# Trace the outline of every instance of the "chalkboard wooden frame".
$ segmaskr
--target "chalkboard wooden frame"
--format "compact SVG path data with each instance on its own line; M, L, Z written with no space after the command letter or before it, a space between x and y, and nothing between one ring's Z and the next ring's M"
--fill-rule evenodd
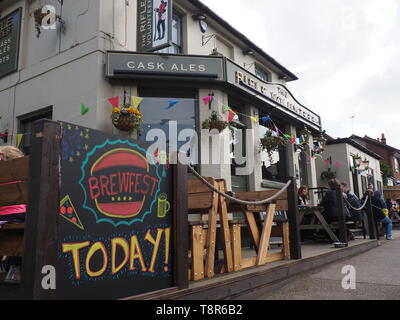
M24 241L24 251L22 271L21 298L28 299L53 300L57 299L57 290L43 290L42 285L42 267L48 265L57 266L57 254L59 213L60 200L61 170L61 162L60 155L61 147L62 127L60 123L49 120L40 120L35 123L31 137L32 153L30 157L30 173L28 203L28 210ZM174 246L172 251L174 255L174 288L169 288L163 291L188 288L189 284L188 273L189 268L187 255L188 249L187 236L188 232L187 215L187 167L181 164L172 165L173 175L173 229Z

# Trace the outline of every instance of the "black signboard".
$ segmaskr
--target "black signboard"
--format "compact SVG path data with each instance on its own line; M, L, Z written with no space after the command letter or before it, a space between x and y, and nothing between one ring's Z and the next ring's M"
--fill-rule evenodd
M154 156L147 153L147 145L97 131L61 122L62 139L61 144L61 179L58 240L57 299L117 299L168 288L174 287L173 264L173 174L170 166L161 164Z
M17 70L18 69L19 49L20 36L21 20L22 8L18 8L18 9L6 16L0 19L0 78L4 76Z
M172 43L172 24L173 0L137 0L137 52L144 52L155 51L170 46Z
M191 79L199 80L203 79L207 81L214 80L224 81L224 58L215 56L194 56L159 54L149 53L145 54L130 52L107 51L106 76L110 78L133 78L137 79L155 76L160 77Z

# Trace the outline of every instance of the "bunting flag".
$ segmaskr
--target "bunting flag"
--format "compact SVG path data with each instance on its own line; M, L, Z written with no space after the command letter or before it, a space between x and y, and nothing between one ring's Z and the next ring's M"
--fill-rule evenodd
M140 105L144 99L145 98L136 97L138 96L132 96L132 104L135 109L137 109Z
M285 138L289 140L293 139L292 138L292 136L290 135L285 134L283 135L284 137Z
M205 105L209 105L212 101L213 97L210 95L208 96L207 96L203 98L202 97L202 101L203 101Z
M227 111L232 111L232 109L228 106L224 106L224 110Z
M324 164L329 165L329 159L327 159L323 161L326 163Z
M236 113L232 111L229 111L228 121L229 123L233 122L234 118L236 117Z
M18 149L21 144L22 140L22 139L24 135L25 134L18 134L17 137L17 147Z
M277 134L277 136L280 136L280 134L281 136L280 131L274 123L275 130Z
M119 97L117 96L118 97L109 98L108 100L110 103L114 108L118 108L119 106Z
M295 144L296 143L296 139L293 137L292 137L290 142L292 143L290 144Z
M89 112L89 108L84 104L82 104L81 107L81 114L82 116L88 113Z
M249 118L253 121L251 122L258 123L259 121L257 117L251 117Z
M171 109L180 102L176 100L169 100L168 103L169 103L168 107L165 108L165 110L167 110Z
M270 117L268 116L264 117L262 119L263 124L264 123L268 123L270 121Z

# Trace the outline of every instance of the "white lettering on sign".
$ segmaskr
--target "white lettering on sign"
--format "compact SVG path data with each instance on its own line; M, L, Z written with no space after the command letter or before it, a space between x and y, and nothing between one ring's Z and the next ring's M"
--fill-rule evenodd
M187 64L183 63L174 63L168 67L165 63L157 62L152 62L132 61L128 61L126 65L130 69L134 70L151 71L155 71L178 72L189 72L187 73L194 72L206 72L206 65L202 64L195 64L191 63Z
M243 72L237 71L235 73L235 80L236 84L243 84L256 90L264 96L272 100L285 108L314 123L319 126L320 122L319 117L301 105L293 98L291 94L287 89L280 85L276 84L268 84L258 80L257 78Z

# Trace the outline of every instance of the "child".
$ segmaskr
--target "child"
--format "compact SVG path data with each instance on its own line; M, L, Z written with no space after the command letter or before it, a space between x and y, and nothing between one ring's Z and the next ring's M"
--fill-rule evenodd
M17 257L9 257L6 259L0 259L1 266L0 267L0 272L3 270L8 272L5 278L4 282L11 283L20 283L21 272L20 268L21 264L21 259ZM16 205L10 206L0 207L0 222L23 220L26 212L26 205L25 204L21 205ZM18 148L11 146L2 146L0 149L0 166L4 161L8 161L19 158L24 157L24 155ZM9 182L6 184L18 183L19 181Z

